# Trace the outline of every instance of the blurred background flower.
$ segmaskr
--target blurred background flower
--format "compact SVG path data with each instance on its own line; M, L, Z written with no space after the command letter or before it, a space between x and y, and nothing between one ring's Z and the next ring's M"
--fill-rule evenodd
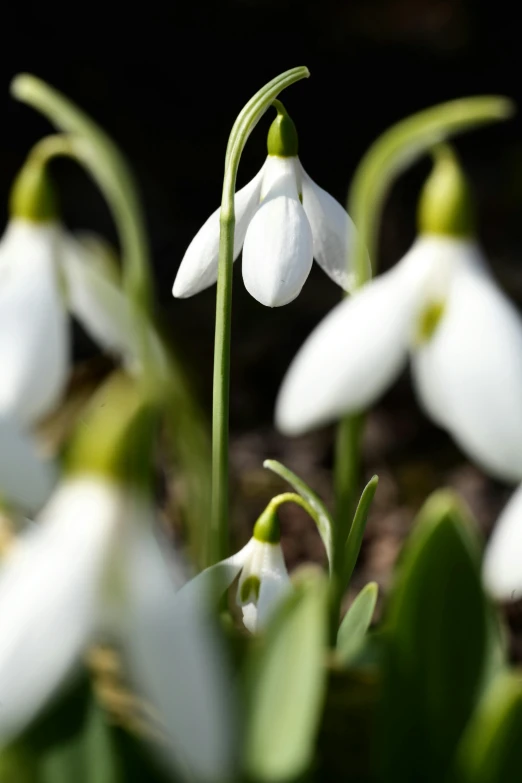
M172 281L190 240L219 201L226 141L237 112L256 88L284 69L301 62L309 67L313 78L292 88L285 102L300 131L300 153L310 176L343 204L354 167L368 146L386 127L406 115L440 101L480 93L503 93L521 103L519 26L512 10L481 1L469 4L461 0L258 0L152 3L135 16L112 2L93 2L78 24L60 8L11 6L3 16L12 52L2 67L3 141L0 150L0 184L5 195L31 145L50 128L41 117L10 99L7 87L15 72L31 70L70 96L114 136L130 159L140 182L152 240L155 271L166 328L183 356L206 410L210 411L215 293L213 288L185 301L171 299ZM260 467L266 457L280 458L328 500L331 494L332 431L325 430L293 440L278 435L273 428L274 402L284 371L305 338L339 298L339 291L315 265L299 299L273 312L251 298L241 283L241 267L235 269L231 394L232 453L236 503L237 547L247 542L253 523L274 492L281 491L281 482ZM416 510L431 490L446 483L460 491L487 532L512 491L471 465L450 439L419 411L406 373L369 416L364 439L365 476L379 473L380 481L353 589L374 578L386 589L393 563ZM522 122L517 118L457 140L456 146L476 194L479 236L497 280L515 303L522 306L522 232ZM403 256L415 236L415 204L431 163L426 159L400 180L387 201L381 235L380 268L387 269ZM72 229L89 229L116 240L108 210L91 182L74 165L60 160L52 165L60 191L70 195L61 205L65 223ZM306 558L323 560L323 548L314 526L301 509L289 505L281 511L283 545L289 569ZM262 165L270 116L253 133L239 169L238 188L249 182ZM99 352L79 326L73 343L83 383L105 371L109 360L91 360ZM520 632L513 643L515 655L522 658L522 611L516 606L509 611Z

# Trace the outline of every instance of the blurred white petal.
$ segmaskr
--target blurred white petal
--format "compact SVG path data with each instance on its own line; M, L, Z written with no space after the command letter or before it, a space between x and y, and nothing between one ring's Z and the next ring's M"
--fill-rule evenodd
M55 693L75 665L94 627L101 583L115 530L116 511L119 501L114 489L93 480L77 480L66 484L56 493L41 515L37 527L33 528L14 545L0 567L0 743L4 743L23 729Z
M38 455L36 442L30 435L23 432L12 418L1 417L0 422L0 499L28 513L33 513L39 510L48 498L56 481L57 475L56 467L53 462Z
M326 316L304 344L293 361L283 382L276 405L276 425L285 434L299 434L349 413L364 411L380 396L393 381L405 364L414 315L422 297L429 268L422 257L417 257L415 246L394 269L370 282L350 298L343 301Z
M284 305L297 297L309 274L313 260L313 239L309 222L299 198L293 160L280 158L277 162L278 174L249 224L244 242L242 268L244 284L250 294L264 305L272 307Z
M126 650L136 683L158 711L166 730L171 760L177 768L186 769L197 780L213 782L232 779L237 752L234 689L221 641L205 600L200 602L201 593L193 594L191 601L178 600L181 593L176 592L175 566L168 564L167 554L161 548L152 533L152 510L148 518L137 519L129 525L128 594L128 641Z
M487 470L499 478L516 481L522 479L522 322L516 310L487 273L479 250L472 243L467 243L456 265L444 314L432 338L420 347L414 358L417 386L424 404L439 422L446 427L463 450Z
M190 297L215 283L217 279L220 225L219 221L220 209L219 207L208 219L193 239L184 255L173 286L173 296L180 298ZM242 247L249 222L259 202L264 166L256 176L243 188L235 194L235 212L234 261L238 257Z
M67 284L67 293L68 303L73 315L77 318L94 340L106 350L128 358L135 355L135 325L129 301L117 283L102 271L102 267L97 263L93 251L71 237L64 238L64 251L62 261L62 268Z
M348 258L348 249L353 241L355 232L354 224L341 204L311 179L301 166L302 176L302 188L303 206L311 227L313 236L313 255L317 262L333 281L347 291L352 291L354 284L354 273L351 262Z
M504 509L500 516L486 549L483 567L483 577L486 588L491 595L500 600L519 600L522 596L522 486L519 486Z
M0 365L2 369L2 382L0 386L0 413L14 415L25 424L33 423L53 409L59 400L67 380L69 365L69 337L67 317L58 275L61 232L57 225L32 223L24 220L12 220L0 242Z

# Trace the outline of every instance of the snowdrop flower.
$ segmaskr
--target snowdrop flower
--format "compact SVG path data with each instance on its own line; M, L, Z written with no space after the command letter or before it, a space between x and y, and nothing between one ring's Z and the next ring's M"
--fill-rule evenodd
M500 515L486 549L483 567L483 576L485 587L492 596L499 600L513 600L522 598L522 484L517 489Z
M63 393L70 369L70 333L67 310L71 311L94 338L106 349L128 354L133 332L129 307L120 289L92 260L93 252L69 235L58 221L53 192L44 165L29 158L14 184L10 205L11 217L0 243L0 363L2 367L2 382L0 390L0 416L14 416L19 423L29 427L54 409Z
M261 169L251 182L237 192L235 199L235 217L234 261L243 252L243 279L248 292L263 305L274 307L287 304L298 296L310 272L314 258L333 281L348 291L353 287L353 272L348 268L346 248L354 227L344 208L307 175L298 158L298 139L295 125L280 102L275 100L274 105L278 114L268 133L268 156ZM173 286L173 296L180 298L189 297L212 285L217 279L220 224L220 209L213 213L193 239L184 256Z
M212 624L201 605L178 600L176 589L184 582L180 564L171 560L153 532L155 520L150 473L155 413L128 383L117 377L101 390L68 453L65 478L37 519L37 524L11 548L0 567L0 746L19 734L49 701L79 664L86 647L100 634L111 634L120 644L136 686L154 704L164 722L168 751L177 769L188 769L197 780L218 781L231 778L235 742L231 715L233 698L225 658Z
M263 630L281 599L285 597L292 588L280 543L280 530L276 510L283 496L278 496L272 500L255 524L252 538L240 551L215 566L212 566L190 581L185 590L194 596L208 590L217 569L220 569L221 587L226 590L238 575L240 575L237 590L236 601L242 612L243 622L246 628L252 633Z
M387 389L402 370L409 354L418 398L429 416L452 435L461 448L495 477L515 481L522 479L522 322L516 310L495 283L473 234L471 211L465 180L450 149L440 149L433 171L424 188L419 209L420 236L396 267L363 287L354 296L338 305L322 322L299 351L284 380L276 406L276 420L281 432L295 435L349 413L366 410Z

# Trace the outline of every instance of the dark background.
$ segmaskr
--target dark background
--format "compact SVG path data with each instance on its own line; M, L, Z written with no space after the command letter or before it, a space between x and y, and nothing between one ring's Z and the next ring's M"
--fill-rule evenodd
M392 123L433 103L468 95L500 92L522 103L520 24L515 11L499 3L456 0L334 0L291 2L287 0L148 3L132 6L110 0L74 6L28 5L7 9L4 19L4 60L1 72L3 118L0 163L0 183L5 214L9 186L32 144L50 129L44 119L10 99L7 88L13 75L23 70L35 73L74 99L116 139L131 162L140 185L150 233L160 305L206 410L210 407L215 288L189 300L173 301L170 290L180 261L191 238L219 201L225 146L234 118L250 96L277 73L297 65L308 65L312 78L289 89L283 98L299 129L301 160L312 178L343 202L356 164L371 142ZM306 335L339 298L339 290L316 267L298 300L283 308L269 311L250 297L243 288L238 261L234 297L231 425L237 496L244 500L238 520L248 530L273 487L260 466L268 455L283 459L330 500L331 429L288 442L271 429L273 403L284 369ZM407 373L369 418L365 441L365 474L379 471L381 482L359 570L359 584L371 576L387 586L391 565L416 509L430 491L441 484L452 484L466 497L486 531L510 492L468 464L446 435L427 422L415 404ZM498 279L520 305L522 301L522 129L519 117L506 124L474 131L456 142L476 192L480 236ZM430 165L425 160L400 179L387 201L381 234L380 267L387 268L407 249L414 236L416 196ZM64 217L69 227L94 229L116 241L109 214L91 183L69 162L55 165ZM286 551L291 562L322 555L314 532L297 510L285 512ZM239 185L246 183L262 164L270 118L263 119L248 143L240 168ZM78 340L78 354L81 359L92 350L85 338Z

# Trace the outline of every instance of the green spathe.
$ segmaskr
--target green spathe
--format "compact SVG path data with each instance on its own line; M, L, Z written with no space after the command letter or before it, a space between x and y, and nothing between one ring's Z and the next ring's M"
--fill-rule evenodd
M468 238L473 236L475 232L475 221L473 201L469 186L453 150L449 145L440 145L434 149L434 164L433 169L422 190L418 210L418 229L420 234L433 234L461 238Z
M282 102L278 100L274 100L272 104L277 112L277 116L271 125L268 133L267 142L267 148L269 156L286 157L296 157L298 154L298 136L295 124L288 114Z
M143 394L140 386L122 373L115 373L94 397L87 413L82 419L68 447L65 458L65 472L67 476L86 474L93 474L148 491L152 490L153 472L153 451L158 422L158 409L154 401Z
M58 218L57 200L54 188L45 163L38 160L29 159L22 168L16 178L11 190L9 204L10 217L23 219L37 223L46 223L54 221Z

